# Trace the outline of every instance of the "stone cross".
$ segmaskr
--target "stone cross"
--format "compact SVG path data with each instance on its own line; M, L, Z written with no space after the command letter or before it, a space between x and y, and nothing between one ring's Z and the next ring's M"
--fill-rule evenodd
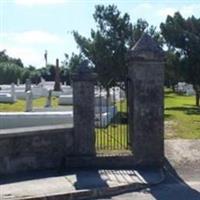
M32 110L32 102L33 98L32 93L30 90L26 92L26 110L24 111L28 112L31 112Z
M51 107L52 101L52 90L49 90L48 93L47 100L46 98L46 103L45 107Z
M31 80L30 79L26 79L25 86L25 92L30 91L31 91Z
M59 63L59 59L56 59L55 75L55 77L54 91L61 91L60 78L60 74Z

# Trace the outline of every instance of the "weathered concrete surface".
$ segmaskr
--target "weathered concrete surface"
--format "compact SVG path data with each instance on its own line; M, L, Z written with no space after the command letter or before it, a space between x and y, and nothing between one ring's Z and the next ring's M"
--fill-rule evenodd
M95 117L94 112L94 83L96 76L95 74L91 72L86 61L84 61L79 67L72 77L73 83L73 99L74 127L74 151L76 155L83 155L87 156L91 155L95 155L95 125L94 121Z
M0 112L0 130L3 129L26 128L24 127L48 126L66 124L73 124L73 116L72 107L70 108L64 108L62 107L57 110L54 108L50 108L44 109L46 108L40 109L37 110L36 108L34 112ZM50 112L45 112L47 111L52 111Z
M159 63L153 62L144 63L140 62L141 63L134 63L129 69L129 75L132 81L132 85L133 97L130 103L133 111L131 118L133 120L132 124L133 128L131 128L132 134L133 134L132 139L133 151L136 159L139 164L144 165L159 165L163 162L164 148L163 112L163 76L164 68Z
M131 50L128 55L128 59L129 65L128 74L130 82L129 87L129 102L130 134L131 142L136 162L139 164L137 165L145 166L149 165L160 166L163 164L164 152L164 95L163 87L164 83L164 52L152 38L148 34L143 34L139 40Z
M54 199L58 200L63 199L67 200L68 199L72 200L83 199L92 199L93 197L102 196L110 194L110 195L125 191L143 187L143 183L137 175L137 171L133 170L97 170L86 171L72 171L69 173L63 173L62 175L56 172L51 171L44 173L36 173L35 175L38 179L32 181L30 175L25 175L22 180L20 176L16 177L17 181L15 182L9 182L13 180L10 177L1 181L0 190L1 191L0 196L0 200L6 199L19 200L26 199L39 200ZM161 174L157 173L155 179L160 179L160 175ZM24 181L23 179L28 179Z
M169 158L172 165L177 168L178 167L185 168L183 167L188 167L194 164L195 166L194 165L193 169L197 168L200 169L200 140L196 139L197 140L179 139L175 139L173 140L165 140L165 153L167 158Z
M22 172L33 170L38 170L61 168L65 168L65 157L70 154L72 154L73 144L73 130L72 126L58 125L59 126L39 127L24 128L14 129L8 129L0 130L0 175L3 175L11 173Z

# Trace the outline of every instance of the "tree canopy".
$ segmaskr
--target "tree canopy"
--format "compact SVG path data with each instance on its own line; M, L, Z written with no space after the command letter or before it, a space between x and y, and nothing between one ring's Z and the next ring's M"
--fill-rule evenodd
M80 53L90 61L94 64L94 70L98 75L100 82L106 87L108 83L112 84L116 81L124 81L126 77L127 73L127 65L126 60L127 52L136 42L140 37L144 31L149 33L151 35L156 39L160 41L160 35L156 31L155 27L151 26L150 28L146 21L141 19L137 20L136 24L132 24L130 21L130 17L127 13L123 14L119 11L115 5L103 6L105 5L97 5L93 16L95 21L97 25L97 30L91 30L91 37L89 38L82 36L76 31L74 33L74 37L77 44L80 49Z
M161 28L161 32L167 43L175 48L175 52L179 52L181 61L183 67L182 72L184 72L184 76L185 80L193 85L196 92L196 104L199 105L200 89L200 34L200 19L198 19L193 16L190 17L186 19L185 20L179 12L175 12L174 16L168 16L165 23L161 23L160 28Z

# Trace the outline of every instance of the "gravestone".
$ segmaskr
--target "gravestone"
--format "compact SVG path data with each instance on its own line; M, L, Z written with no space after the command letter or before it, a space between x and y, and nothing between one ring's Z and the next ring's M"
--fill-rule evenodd
M30 91L31 91L31 80L30 79L26 79L25 86L25 92Z
M58 100L58 104L61 105L72 105L73 103L73 95L71 94L62 94L64 95L60 95Z
M15 88L15 84L13 82L11 85L11 95L14 103L16 101L16 97Z
M46 98L46 103L45 107L51 107L52 101L52 90L49 90L48 93L47 100Z
M17 86L21 85L20 84L20 79L18 77L17 82Z
M32 112L32 104L33 96L32 98L32 93L30 90L26 92L26 107L25 111L28 112Z

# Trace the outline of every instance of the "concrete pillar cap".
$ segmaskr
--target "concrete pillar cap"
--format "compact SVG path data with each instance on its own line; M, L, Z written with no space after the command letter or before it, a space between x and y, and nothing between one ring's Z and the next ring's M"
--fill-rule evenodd
M127 57L127 61L129 62L134 61L164 61L164 57L165 55L163 49L159 46L157 42L152 39L152 37L145 33L144 33L141 37L129 52Z
M72 80L75 81L88 81L95 80L97 76L97 74L92 71L91 67L89 67L89 61L87 60L83 60L85 61L82 61L78 68L75 71L72 75Z

